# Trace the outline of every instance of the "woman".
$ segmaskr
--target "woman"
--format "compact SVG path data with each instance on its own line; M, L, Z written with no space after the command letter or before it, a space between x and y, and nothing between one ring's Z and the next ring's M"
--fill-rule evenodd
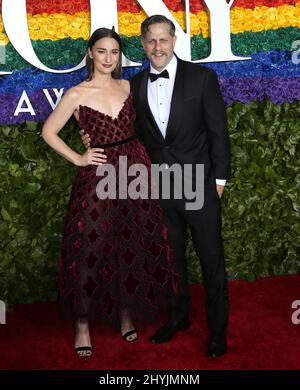
M96 188L99 183L99 166L105 167L108 163L116 169L116 183L118 183L119 175L119 156L126 157L127 167L137 163L142 164L150 173L150 160L143 147L134 137L134 126L135 114L129 82L120 79L121 69L121 43L119 35L115 31L104 28L100 28L93 33L88 43L87 64L88 79L69 90L64 96L43 127L42 135L45 141L59 154L80 168L74 182L65 224L60 264L60 300L64 308L69 305L75 315L76 323L75 350L79 356L91 356L92 350L89 329L89 321L96 316L113 321L119 321L122 337L128 342L137 341L137 333L133 324L134 317L144 319L149 314L168 306L174 293L177 282L172 269L171 251L167 241L167 231L162 222L162 213L157 200L145 199L104 199ZM89 132L91 139L91 147L82 156L74 151L57 135L73 114L79 123L80 128ZM104 148L107 158L103 158Z

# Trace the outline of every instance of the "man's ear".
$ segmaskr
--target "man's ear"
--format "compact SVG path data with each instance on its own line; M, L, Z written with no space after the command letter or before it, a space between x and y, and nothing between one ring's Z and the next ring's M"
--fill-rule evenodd
M175 47L177 39L177 37L178 36L174 35L173 40L173 46Z
M145 50L145 41L144 37L141 37L141 44L144 50Z

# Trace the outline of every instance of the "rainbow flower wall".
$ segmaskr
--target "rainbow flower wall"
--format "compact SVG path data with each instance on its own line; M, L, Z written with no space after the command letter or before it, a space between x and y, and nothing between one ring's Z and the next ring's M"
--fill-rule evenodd
M217 71L225 102L229 105L236 101L243 103L262 100L267 97L273 103L289 103L300 99L300 68L292 60L292 43L300 38L300 0L236 0L231 10L232 49L234 54L253 57L248 61L205 64ZM84 56L90 29L89 0L83 0L27 0L28 23L33 46L40 60L50 67L60 69L69 68L78 64ZM2 71L13 71L13 74L0 77L0 124L22 123L28 120L43 122L52 110L43 92L43 89L62 88L69 88L84 79L85 74L84 70L62 75L46 73L33 67L20 57L9 42L0 19L0 49L6 53L5 64L0 65ZM139 28L146 15L135 0L118 0L119 31L122 37L125 55L132 60L147 64L139 39ZM191 21L192 59L206 58L209 53L209 33L208 16L204 3L200 0L190 0ZM24 89L26 91L37 115L33 117L28 113L21 113L17 116L13 115ZM164 0L178 22L184 27L184 1L176 0ZM142 68L125 68L123 76L128 79Z

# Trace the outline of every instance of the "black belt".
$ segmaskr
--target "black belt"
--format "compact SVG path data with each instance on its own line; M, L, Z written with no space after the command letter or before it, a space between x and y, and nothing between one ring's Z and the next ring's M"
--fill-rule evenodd
M130 137L125 139L110 143L106 144L97 144L92 146L92 148L107 148L116 146L128 143L136 138L136 135L134 135Z

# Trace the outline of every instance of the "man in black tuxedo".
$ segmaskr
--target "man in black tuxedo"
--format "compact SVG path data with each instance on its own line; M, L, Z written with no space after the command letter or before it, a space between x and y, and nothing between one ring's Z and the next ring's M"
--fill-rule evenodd
M174 23L162 15L155 15L146 19L141 25L142 43L150 63L150 67L139 73L131 79L131 85L137 117L136 127L137 133L149 153L152 163L162 165L167 169L171 169L172 164L192 164L195 168L196 164L204 164L204 203L202 208L197 210L186 210L186 199L161 199L164 215L164 221L168 228L169 237L174 253L175 266L180 282L179 290L172 311L166 324L149 339L154 343L162 343L170 341L176 333L189 328L189 315L190 299L188 285L187 265L185 256L186 242L186 227L190 226L194 246L201 263L206 293L206 309L208 325L211 335L208 347L208 355L214 357L224 355L227 349L226 331L228 320L228 293L221 230L221 216L220 201L230 170L230 149L226 113L216 74L207 68L181 60L175 56L174 49L176 40ZM83 142L88 145L89 135L82 135ZM194 185L196 178L194 173L191 179ZM173 181L174 189L177 184Z
M199 210L185 210L185 199L161 200L164 213L164 220L168 228L170 241L173 247L176 270L180 277L180 292L176 299L176 303L166 324L150 338L153 343L167 342L179 331L189 328L189 312L190 302L186 259L185 255L186 243L186 227L190 226L194 247L201 261L206 293L206 313L211 336L208 348L208 356L222 356L227 350L226 330L228 321L228 293L221 230L221 216L220 201L226 181L230 173L230 149L226 113L216 74L207 68L181 60L173 54L176 41L174 24L162 15L155 15L146 19L141 25L142 45L150 61L150 67L134 76L131 83L137 117L137 131L149 154L152 163L163 164L167 170L172 164L204 164L204 206Z

